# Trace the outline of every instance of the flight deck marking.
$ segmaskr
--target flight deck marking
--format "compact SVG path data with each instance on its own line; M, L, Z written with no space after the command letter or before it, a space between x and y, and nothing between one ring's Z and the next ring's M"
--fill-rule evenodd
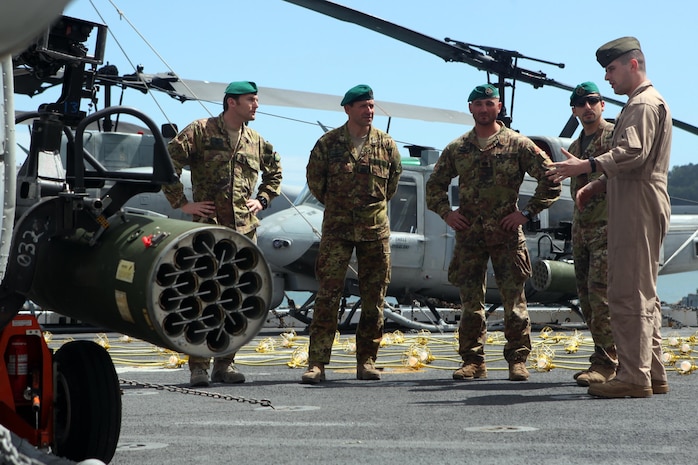
M564 394L550 395L549 398L551 400L572 400L576 401L583 400L594 400L594 398L590 396L586 393L574 394Z
M539 429L537 428L525 426L503 425L484 425L486 426L473 427L469 427L465 428L466 431L473 432L503 433L520 432L525 432L536 431Z
M116 451L128 451L136 451L156 449L166 448L170 444L152 442L154 443L122 443L117 446Z
M274 406L273 408L269 407L264 407L256 408L253 410L262 411L307 411L318 410L321 408L317 406Z

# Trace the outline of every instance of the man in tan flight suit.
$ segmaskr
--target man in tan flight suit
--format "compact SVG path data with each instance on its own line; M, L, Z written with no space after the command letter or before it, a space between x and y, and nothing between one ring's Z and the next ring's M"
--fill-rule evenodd
M629 96L616 122L611 150L595 158L595 163L570 156L567 161L555 163L548 175L555 181L600 169L605 175L580 189L575 200L582 209L594 193L606 191L608 204L608 297L612 330L618 353L619 367L615 378L609 382L590 384L589 395L608 398L647 397L668 392L669 388L661 351L661 308L656 289L661 245L668 229L670 217L670 204L667 189L667 181L672 135L672 119L668 105L646 77L645 59L638 40L633 37L621 37L600 47L596 52L597 60L605 70L605 78L612 86L616 94Z

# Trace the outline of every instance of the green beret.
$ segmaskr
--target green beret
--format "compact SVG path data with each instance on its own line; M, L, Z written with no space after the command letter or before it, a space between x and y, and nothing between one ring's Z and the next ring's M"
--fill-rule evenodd
M236 81L230 83L225 90L225 94L241 95L248 94L257 94L258 92L257 86L254 82L248 81Z
M624 54L633 50L641 50L639 41L634 37L629 37L629 36L613 40L601 46L596 52L597 60L602 67L605 68L612 62Z
M484 84L476 87L470 94L468 98L468 102L480 99L499 99L499 92L497 87L491 84Z
M591 94L601 94L596 84L592 82L585 82L576 86L572 93L570 97L570 105L573 106L576 101L581 98Z
M368 85L360 84L348 90L345 95L340 105L342 106L353 103L359 101L371 100L374 98L372 89Z

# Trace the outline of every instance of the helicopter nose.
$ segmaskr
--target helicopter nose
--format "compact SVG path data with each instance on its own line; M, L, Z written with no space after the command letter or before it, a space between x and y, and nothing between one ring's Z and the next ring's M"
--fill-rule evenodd
M321 230L323 212L315 207L302 205L292 208L270 215L262 220L257 230L257 245L261 250L272 269L282 269L298 261L306 255L309 250L313 249L315 244L319 242L319 236L314 232Z

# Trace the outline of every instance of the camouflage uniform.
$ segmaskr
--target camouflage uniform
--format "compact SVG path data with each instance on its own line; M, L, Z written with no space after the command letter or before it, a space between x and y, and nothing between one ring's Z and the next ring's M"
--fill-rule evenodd
M359 365L369 359L375 361L383 330L383 304L390 277L390 263L389 226L387 204L396 191L402 169L399 151L393 139L384 132L372 127L359 154L353 144L346 124L341 127L328 132L319 139L311 152L307 168L307 180L310 191L325 206L319 254L316 265L316 273L319 284L310 331L309 361L325 364L329 363L337 325L339 303L344 287L344 281L352 251L356 249L360 295L362 300L360 321L356 332L357 358Z
M259 218L247 208L246 203L252 196L258 180L258 172L262 172L262 181L257 190L257 197L263 197L269 203L279 195L282 173L279 155L275 152L272 145L264 140L257 132L244 125L237 152L233 153L236 140L232 140L221 115L195 121L182 130L167 146L178 176L186 165L190 166L194 202L213 200L216 208L216 216L208 221L227 226L242 234L254 232L259 224ZM179 208L188 202L184 194L182 183L162 187L165 194L173 208ZM194 221L202 221L197 217Z
M459 211L471 224L466 230L456 231L456 242L448 273L449 281L460 289L462 312L459 328L459 353L465 363L484 363L484 348L486 337L486 321L484 303L488 257L492 261L497 283L502 297L505 315L505 336L507 340L503 354L509 363L525 362L531 349L530 324L524 291L524 283L531 274L531 263L522 228L515 231L504 231L499 224L504 217L517 210L518 191L526 172L538 180L536 191L526 208L534 215L547 208L559 197L561 187L546 179L546 166L551 162L548 156L529 139L504 126L503 122L497 121L501 128L496 135L496 141L485 149L480 149L475 131L471 131L447 145L437 162L426 187L428 208L443 217L451 211L447 195L452 178L459 176Z
M269 203L279 195L282 173L279 155L273 150L273 146L267 142L255 131L243 124L240 140L234 152L237 136L230 136L221 113L216 117L196 120L183 129L167 146L176 171L180 176L184 166L189 165L191 172L193 202L213 200L217 214L211 218L194 217L194 221L203 221L230 227L256 242L256 229L260 221L255 214L249 211L246 203L252 196L258 180L258 172L262 172L262 181L257 190L257 197L263 197ZM163 191L173 208L179 208L188 202L181 183L163 186ZM189 360L190 369L199 368L209 369L210 359L192 356ZM216 364L228 364L233 362L235 354L215 358Z
M615 368L617 364L616 357L616 350L612 335L607 296L607 218L608 214L605 191L593 197L581 212L575 204L572 229L573 253L579 301L582 312L591 333L595 346L595 351L590 357L590 362ZM581 159L587 159L604 153L612 148L612 141L614 125L602 119L599 127L583 153L581 153L581 144L583 133L569 146L569 152ZM571 177L571 197L576 198L577 191L585 185L601 176L600 172Z

